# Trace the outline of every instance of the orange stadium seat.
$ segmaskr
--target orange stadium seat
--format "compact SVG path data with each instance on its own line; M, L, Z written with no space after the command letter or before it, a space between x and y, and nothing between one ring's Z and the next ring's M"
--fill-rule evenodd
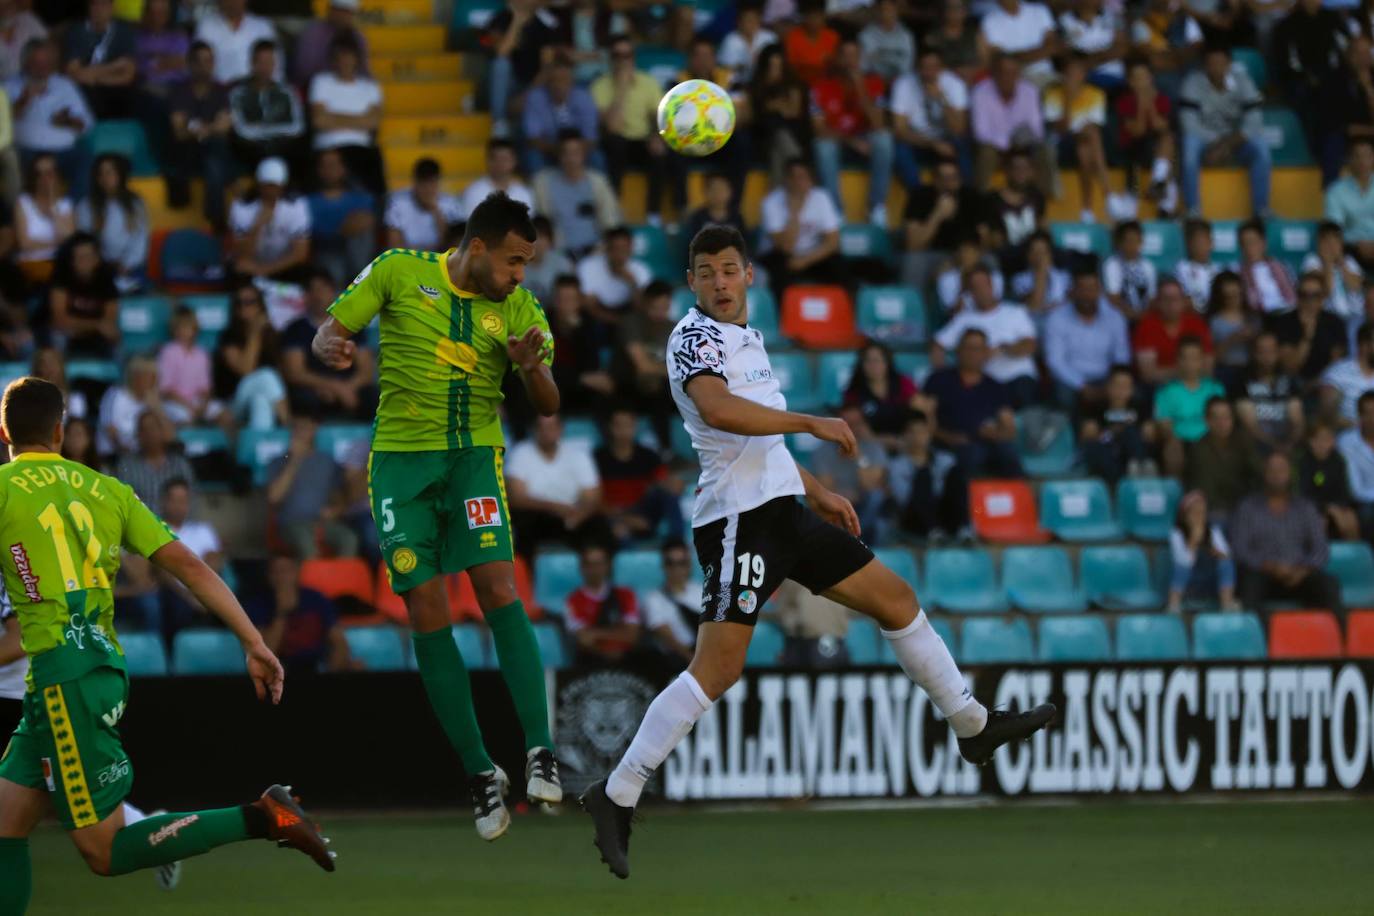
M1343 655L1340 625L1332 613L1325 610L1310 609L1275 613L1270 617L1270 658L1334 658Z
M861 341L857 331L853 304L847 292L839 286L791 286L783 295L781 327L782 334L801 346L823 349L853 349Z
M459 622L465 619L482 620L483 618L470 578L465 572L450 577L449 582L450 603L454 621ZM528 565L522 557L516 556L514 563L514 573L516 592L531 619L539 619L543 615L534 600L533 580Z
M970 511L974 529L980 538L991 542L1032 544L1048 542L1052 536L1040 526L1034 495L1029 483L1017 480L981 480L970 483Z
M373 603L378 612L392 620L405 625L409 625L409 618L403 599L394 592L390 585L385 563L381 561L378 565Z
M372 574L366 562L359 558L320 558L304 561L301 565L300 581L303 587L313 589L333 599L347 596L352 597L367 605L372 605L375 593Z
M1349 612L1346 624L1346 655L1350 657L1369 658L1374 657L1374 610L1364 609Z

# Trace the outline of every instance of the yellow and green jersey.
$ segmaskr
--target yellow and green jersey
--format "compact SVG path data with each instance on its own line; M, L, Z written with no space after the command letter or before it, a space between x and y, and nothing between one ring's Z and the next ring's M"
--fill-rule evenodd
M166 525L136 497L128 485L54 453L25 452L0 469L0 536L3 548L0 566L5 586L20 623L22 647L30 659L29 687L44 687L70 681L99 666L126 667L113 625L114 600L112 586L119 568L121 547L146 557L177 538Z
M448 254L392 248L377 256L328 309L345 329L357 334L380 312L379 374L381 394L373 432L373 449L379 451L426 451L505 445L498 417L502 383L509 368L507 336L522 336L533 326L549 334L547 319L535 297L522 287L499 303L456 288L447 272Z

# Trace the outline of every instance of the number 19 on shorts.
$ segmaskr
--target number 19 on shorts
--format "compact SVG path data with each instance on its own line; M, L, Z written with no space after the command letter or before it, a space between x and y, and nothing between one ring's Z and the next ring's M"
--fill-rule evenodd
M739 570L738 584L743 587L759 588L763 585L765 577L765 559L757 553L746 552L741 554L737 559Z

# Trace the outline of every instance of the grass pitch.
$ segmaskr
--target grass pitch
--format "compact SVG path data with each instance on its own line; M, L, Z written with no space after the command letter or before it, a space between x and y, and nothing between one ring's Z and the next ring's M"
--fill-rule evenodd
M1019 805L831 811L808 809L729 812L654 810L635 829L630 880L612 879L591 846L590 820L573 808L558 816L517 816L508 836L489 846L477 838L468 819L460 816L338 816L324 819L339 856L339 871L327 876L301 855L259 843L239 844L189 861L180 890L161 893L148 873L103 880L87 874L65 835L47 827L33 837L34 895L30 916L137 914L344 916L348 914L519 914L523 916L729 914L857 914L1348 913L1374 912L1374 800L1344 798L1320 802L1185 804L1104 802L1062 807Z

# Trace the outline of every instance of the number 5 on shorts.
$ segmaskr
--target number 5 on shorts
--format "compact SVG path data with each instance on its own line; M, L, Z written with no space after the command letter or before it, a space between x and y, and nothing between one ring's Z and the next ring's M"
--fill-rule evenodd
M394 498L387 497L381 500L379 507L381 522L381 529L384 533L392 531L395 526L395 518L390 506Z

